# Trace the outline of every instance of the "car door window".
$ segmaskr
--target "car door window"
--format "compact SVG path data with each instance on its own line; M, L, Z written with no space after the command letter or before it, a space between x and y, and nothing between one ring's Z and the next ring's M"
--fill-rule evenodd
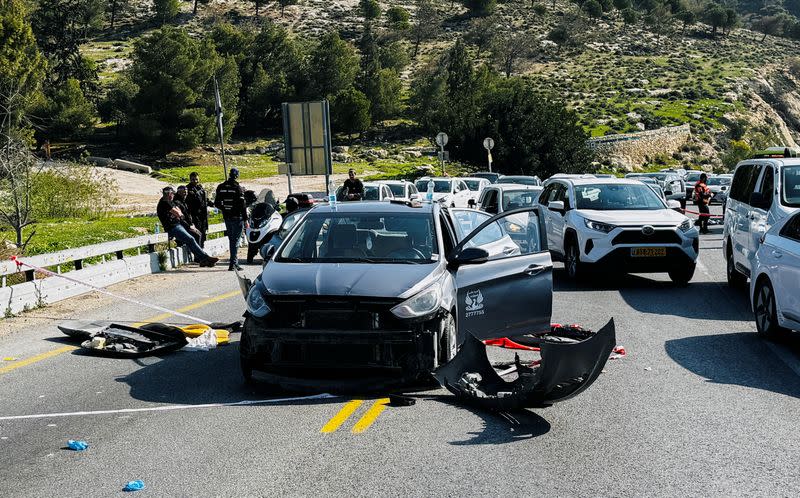
M537 253L545 250L546 244L543 243L541 226L538 209L528 209L524 211L504 213L485 221L462 240L456 250L458 251L464 247L477 247L487 250L490 261L500 259Z
M779 234L782 237L795 241L800 242L800 214L797 214L784 225Z
M564 207L567 211L570 205L567 193L567 189L566 185L561 184L557 184L557 186L553 194L552 201L561 201L564 203Z
M764 173L762 182L760 192L763 196L764 201L767 203L766 210L769 210L772 204L774 196L773 193L775 188L774 167L767 165L764 169Z
M754 165L748 164L737 167L732 183L729 197L735 200L743 202L746 202L750 199L745 199L744 192L750 180L754 167Z
M748 177L747 176L747 181L742 192L742 197L741 201L749 204L751 195L755 191L758 179L760 175L762 169L762 165L753 165L752 169Z
M461 241L484 222L491 218L490 214L484 212L464 209L450 209L451 218L455 227L457 240ZM495 240L501 238L503 233L495 234ZM491 238L491 231L487 231L487 236Z
M496 214L498 211L498 197L496 189L491 189L486 191L481 207L485 212Z
M543 205L543 206L547 207L550 197L552 193L555 188L555 184L551 184L544 188L544 189L540 195L539 200L539 204Z

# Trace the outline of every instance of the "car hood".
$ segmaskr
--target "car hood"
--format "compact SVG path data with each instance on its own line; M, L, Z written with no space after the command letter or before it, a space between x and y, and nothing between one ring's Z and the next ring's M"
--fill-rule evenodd
M581 210L580 213L583 217L599 222L622 226L629 225L678 225L686 219L684 215L667 208L658 210Z
M438 200L448 198L453 194L449 193L435 193L434 191L433 195L433 199L436 200Z
M392 298L409 296L428 285L441 275L445 268L439 263L434 263L417 265L411 264L318 263L283 263L271 261L262 272L261 279L268 292L275 295L361 296Z

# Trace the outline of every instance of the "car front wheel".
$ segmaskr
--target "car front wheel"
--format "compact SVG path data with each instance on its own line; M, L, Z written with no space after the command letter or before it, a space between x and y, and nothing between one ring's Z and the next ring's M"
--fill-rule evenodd
M768 279L764 278L758 282L754 294L754 311L757 330L759 334L768 339L774 340L784 336L789 332L786 328L780 327L777 318L776 302L773 289Z
M691 263L693 264L671 270L668 271L669 276L673 283L677 285L683 286L688 284L691 280L694 274L696 267L696 263Z
M450 361L456 355L457 349L457 329L452 313L448 313L441 318L439 324L438 364L442 365Z
M577 280L583 276L584 270L582 263L580 261L580 256L578 246L574 240L570 240L566 245L564 255L564 264L566 272L569 278Z
M731 251L729 248L727 256L727 267L726 272L727 276L727 280L729 287L733 288L740 289L744 287L746 283L746 277L742 274L736 269L734 259ZM729 241L729 246L731 244Z

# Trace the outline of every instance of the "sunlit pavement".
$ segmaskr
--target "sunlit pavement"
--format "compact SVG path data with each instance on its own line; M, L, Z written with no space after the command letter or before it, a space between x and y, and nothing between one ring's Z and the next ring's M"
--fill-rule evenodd
M502 495L797 495L800 428L800 333L784 344L765 343L756 334L746 295L726 288L720 226L712 226L712 234L702 236L701 257L694 280L687 288L674 287L665 274L604 278L596 284L573 284L556 265L553 321L596 328L615 317L618 341L629 353L624 359L610 361L594 386L576 398L547 409L490 414L461 406L444 390L414 392L415 406L392 407L384 396L309 397L309 393L281 394L244 386L240 375L236 343L208 352L182 352L134 361L92 357L77 352L52 323L0 338L0 496L86 495L105 496L119 492L128 480L142 479L147 487L139 493L163 496L252 495ZM230 321L240 318L244 305L231 272L201 272L176 274L173 291L160 304L208 319ZM144 321L156 314L124 303L99 307L74 318ZM64 449L68 439L86 440L90 447L81 453ZM255 275L259 265L246 268Z

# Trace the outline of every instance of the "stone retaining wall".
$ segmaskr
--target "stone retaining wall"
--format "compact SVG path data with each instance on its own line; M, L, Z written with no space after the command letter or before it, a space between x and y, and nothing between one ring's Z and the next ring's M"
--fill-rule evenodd
M642 165L660 154L671 154L678 151L689 139L691 134L690 126L686 124L679 126L663 128L634 133L611 135L591 139L587 142L590 148L596 151L597 160L601 161L608 160L614 164L630 170Z

